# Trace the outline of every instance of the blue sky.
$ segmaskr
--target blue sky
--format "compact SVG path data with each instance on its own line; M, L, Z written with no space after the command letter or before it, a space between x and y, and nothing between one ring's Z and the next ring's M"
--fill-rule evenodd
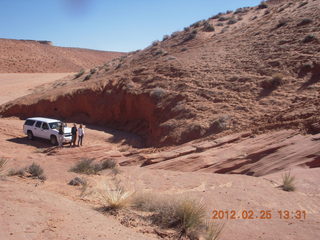
M180 30L196 21L207 18L219 12L223 12L241 7L258 5L261 1L259 0L225 0L221 1L215 0L0 0L0 38L47 40L53 41L54 45L116 51L131 51L144 48L150 44L153 40L161 40L164 35Z

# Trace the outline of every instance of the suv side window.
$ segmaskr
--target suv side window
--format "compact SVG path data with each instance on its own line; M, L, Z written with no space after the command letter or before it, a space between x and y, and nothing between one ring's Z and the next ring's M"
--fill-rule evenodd
M25 125L29 126L33 126L33 125L35 122L35 120L26 120Z
M43 123L42 125L42 129L46 130L50 129L49 128L47 123Z
M40 128L42 123L43 122L37 121L35 125L35 127Z

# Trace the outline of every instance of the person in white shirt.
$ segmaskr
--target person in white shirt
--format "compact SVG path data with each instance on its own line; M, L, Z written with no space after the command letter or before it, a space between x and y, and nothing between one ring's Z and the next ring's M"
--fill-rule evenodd
M82 124L81 123L78 129L78 146L82 146L82 143L83 139L85 132L84 134L84 129Z

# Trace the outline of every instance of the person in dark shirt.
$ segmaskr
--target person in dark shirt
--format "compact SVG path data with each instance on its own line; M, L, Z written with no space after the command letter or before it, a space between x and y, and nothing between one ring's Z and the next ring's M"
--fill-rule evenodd
M62 147L63 145L64 136L64 132L63 125L60 125L59 130L59 134L58 132L59 136L58 134L59 140L58 138L59 143L59 147Z
M77 133L77 129L76 124L74 124L71 130L72 138L71 143L70 141L70 146L76 146Z

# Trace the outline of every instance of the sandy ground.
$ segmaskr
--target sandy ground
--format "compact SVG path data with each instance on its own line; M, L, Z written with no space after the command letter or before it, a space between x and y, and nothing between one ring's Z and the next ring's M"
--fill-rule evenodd
M157 238L152 229L147 229L143 227L123 226L114 216L104 215L94 209L102 204L98 192L102 191L104 185L112 180L110 173L106 170L95 176L83 176L68 171L80 158L93 158L97 161L110 157L118 162L134 161L135 155L136 150L129 145L139 145L140 138L127 133L91 126L86 126L86 134L83 147L70 148L68 145L61 149L52 148L48 141L37 139L30 142L22 132L23 121L16 118L0 118L0 157L7 159L8 163L5 167L5 173L13 168L17 169L25 167L34 162L42 166L47 177L46 182L18 177L2 177L0 181L0 239L20 240L25 239L109 239L113 240L132 239L152 239ZM240 175L219 174L196 172L186 172L144 168L132 166L130 167L120 167L119 179L130 189L134 189L138 193L147 191L153 193L186 196L202 200L206 203L208 221L212 216L212 210L237 211L237 216L241 216L242 211L254 211L255 217L259 217L260 211L270 210L272 214L272 219L253 219L215 220L219 222L227 222L221 239L288 239L292 240L309 239L317 239L320 234L319 220L320 196L319 168L310 169L301 167L292 170L292 174L296 176L297 192L285 192L278 189L283 171L260 177L255 177ZM14 81L13 77L9 75L13 85L9 81L1 86L3 90L2 101L8 101L20 94L28 93L28 90L23 91L12 94L12 87L19 88L28 84L22 81ZM76 176L84 177L91 184L87 194L81 196L82 191L80 187L73 187L66 184ZM297 211L306 211L306 219L295 219L293 214ZM278 211L291 211L290 219L280 219ZM32 79L33 86L42 83L37 77L29 75L28 80ZM188 166L191 162L181 161L180 165L186 164ZM201 146L209 144L207 139ZM52 81L54 76L48 77ZM231 146L226 146L226 151ZM163 153L168 154L168 150ZM267 165L267 161L262 164Z
M99 160L110 157L119 161L124 157L121 148L120 143L132 137L123 133L108 130L100 131L91 126L87 126L87 133L84 146L73 148L66 146L62 149L52 149L49 142L39 139L32 141L27 140L21 131L23 121L13 118L0 120L0 133L1 156L9 160L5 170L24 167L35 161L43 167L48 180L44 182L17 177L6 177L0 181L1 216L0 233L1 239L131 239L153 239L154 235L149 234L150 231L141 236L141 228L125 228L111 216L105 216L93 209L101 204L96 193L100 191L104 183L111 181L110 174L107 170L96 176L84 176L92 185L93 194L86 197L81 197L81 188L66 185L72 178L79 175L68 171L81 157L90 157ZM255 177L239 175L218 174L194 172L190 173L134 167L120 167L121 171L119 178L128 188L133 187L138 192L146 191L159 194L182 195L205 201L209 220L213 210L235 210L239 212L252 210L258 218L261 210L271 210L273 218L264 220L260 219L245 220L241 219L216 221L227 222L222 239L298 239L316 239L320 235L319 215L320 203L319 168L312 169L296 168L291 173L297 177L297 192L283 192L278 187L281 180L281 172L261 177ZM288 220L280 219L278 211L288 210L293 213L300 210L306 211L307 215L306 219L295 219L292 214ZM117 143L113 141L118 135L122 135L122 140Z
M40 85L51 82L55 81L55 80L63 78L71 74L69 73L0 73L0 81L1 91L0 100L0 104L13 100L21 96L29 94L32 92L31 90Z

